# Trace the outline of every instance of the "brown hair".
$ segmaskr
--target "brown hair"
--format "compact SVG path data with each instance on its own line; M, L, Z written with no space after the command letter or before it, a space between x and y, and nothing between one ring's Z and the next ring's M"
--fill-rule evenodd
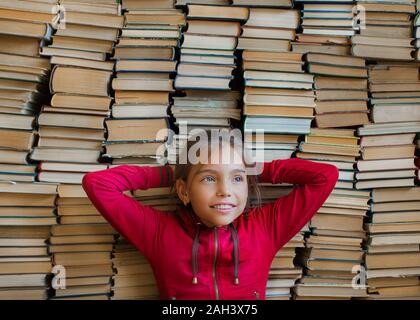
M176 194L175 184L178 179L182 179L186 182L191 171L192 166L196 164L191 163L191 159L187 156L192 146L195 144L198 136L192 135L183 145L181 150L177 154L173 182L171 186L171 192ZM245 217L248 217L248 212L251 207L256 207L258 211L261 207L261 193L258 184L258 180L256 175L247 175L248 189L248 198L244 213ZM224 129L225 131L218 134L218 142L220 143L225 134L229 135L229 146L234 149L238 149L238 144L236 144L229 129ZM207 160L211 155L212 149L210 145L211 141L211 138L209 134L205 134L207 144L209 147L207 150ZM247 149L243 148L239 150L243 161ZM253 163L249 164L244 160L245 167L250 168L254 167L257 164ZM180 159L185 159L186 163L181 163ZM185 206L181 201L178 205ZM187 206L191 206L190 202ZM199 135L201 139L203 136ZM254 200L252 204L251 199ZM241 142L240 146L242 146Z

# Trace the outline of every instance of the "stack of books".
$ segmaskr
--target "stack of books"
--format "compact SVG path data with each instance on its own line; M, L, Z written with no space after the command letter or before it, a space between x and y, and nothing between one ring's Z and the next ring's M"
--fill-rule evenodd
M365 237L365 233L363 229L363 220L366 212L369 208L368 203L370 196L369 192L353 190L353 182L355 173L353 168L360 153L360 149L354 129L312 128L311 132L299 146L300 151L296 156L305 159L335 165L339 170L339 179L331 194L310 222L311 233L306 239L306 248L299 252L298 259L305 268L305 275L300 281L296 288L295 293L298 299L326 298L331 299L347 299L353 297L366 295L366 289L363 285L360 289L352 287L352 280L356 273L355 269L360 269L363 259L362 243Z
M124 19L119 13L119 5L113 1L102 0L93 3L89 1L83 2L65 1L61 2L65 9L65 19L60 20L56 32L52 38L52 44L42 50L42 55L51 57L51 62L54 66L50 79L50 91L53 96L49 105L44 105L41 113L37 120L39 127L39 139L38 144L31 155L31 159L41 162L39 180L81 184L82 173L96 169L102 150L102 143L104 139L104 120L109 114L109 108L112 100L109 91L114 63L107 60ZM82 168L81 164L93 165Z
M296 39L292 44L292 52L305 53L309 52L318 53L326 53L340 55L351 55L351 38L358 27L358 17L352 0L340 0L336 1L332 0L319 1L301 0L295 0L295 4L301 8L302 26L302 32L296 35Z
M78 164L97 164L101 153L101 144L104 138L104 131L103 122L109 111L106 111L110 100L108 96L108 86L112 72L84 68L65 66L55 66L50 82L51 92L54 94L51 101L52 107L45 106L37 119L40 137L37 146L31 154L31 159L44 162L69 162L69 158L72 162L67 164L68 168ZM98 99L102 111L92 110L96 107L92 100ZM69 108L59 107L63 105L69 105ZM87 95L88 93L97 95Z
M108 135L105 147L107 157L111 158L113 164L137 163L150 164L156 163L164 155L159 152L163 142L167 139L169 124L167 110L169 106L169 96L173 89L173 78L176 71L175 50L179 43L180 31L181 26L185 25L185 15L182 11L174 9L173 3L169 1L157 1L154 8L151 2L132 2L123 2L125 24L116 46L113 57L116 61L116 77L113 81L112 85L115 92L115 102L112 107L112 118L107 120Z
M300 21L300 15L298 10L286 9L249 8L249 16L246 22L242 27L242 33L238 42L238 49L246 50L260 50L264 47L264 51L273 52L285 52L290 51L291 43L295 38L297 29Z
M361 135L362 158L357 163L358 172L356 176L357 181L355 185L357 189L366 189L382 187L393 187L414 186L415 169L414 158L415 146L413 143L415 133L409 131L417 130L413 128L395 127L380 125L369 125L359 129L359 135Z
M203 130L210 136L213 130L220 133L220 130L233 127L236 121L240 119L240 114L241 110L237 108L239 101L242 97L239 91L222 91L216 90L212 91L202 90L185 90L184 94L173 97L173 105L171 109L172 114L175 118L174 124L178 127L178 132L173 137L167 147L167 158L169 163L175 164L177 157L192 135L197 135Z
M353 281L358 272L362 269L364 251L361 246L365 236L363 229L363 219L368 208L369 192L363 192L336 188L318 212L310 222L311 234L306 240L306 247L298 256L299 260L305 267L305 276L300 280L295 292L297 299L325 298L330 299L348 299L354 297L366 297L366 287L363 283L356 286Z
M242 65L245 88L243 113L245 117L244 128L244 146L252 155L255 160L269 162L276 159L289 159L296 150L300 135L309 133L314 107L313 76L304 72L303 67L302 54L290 53L291 43L295 37L295 31L299 24L299 11L289 9L271 9L261 8L265 3L252 4L248 2L250 13L248 20L242 27L242 33L238 43L238 49L242 50ZM303 234L298 234L277 253L270 268L266 291L266 298L270 300L291 299L291 289L302 273L302 268L295 266L294 261L297 247L304 247ZM273 201L279 197L290 192L292 186L265 184L260 184L262 199L262 204ZM288 3L284 3L277 6L288 7Z
M40 48L47 44L52 34L57 8L55 1L46 2L18 1L0 1L0 8L0 170L0 299L7 300L28 299L32 300L47 299L52 269L51 257L48 253L47 241L50 235L50 227L57 223L54 208L57 184L35 183L36 167L27 157L36 142L35 119L42 105L48 98L48 78L51 67L49 60L39 56Z
M233 72L236 67L234 51L235 52L237 45L237 38L241 32L241 28L240 21L248 19L248 9L239 7L225 6L193 5L188 5L187 28L183 35L183 39L181 47L180 63L178 64L175 85L176 89L196 89L219 90L230 90L230 83L233 78Z
M172 113L176 120L175 124L179 126L181 122L186 122L188 125L188 131L198 128L208 129L213 128L223 128L232 125L231 119L239 120L241 110L237 108L238 102L241 98L240 92L236 91L221 91L217 90L213 91L199 90L186 90L182 96L180 95L173 98L174 103L171 109Z
M313 76L303 72L303 66L302 55L289 52L265 52L263 47L258 51L244 50L242 55L245 84L244 105L245 125L245 147L254 151L264 148L264 154L266 161L289 158L296 148L299 135L308 133L313 116L314 101L313 82ZM264 128L264 143L258 140L257 130Z
M420 271L420 187L410 187L408 188L377 188L372 191L372 198L370 222L365 226L369 233L369 239L367 243L366 266L367 270L366 274L369 287L369 299L420 299L420 283L419 279Z
M49 251L53 257L53 264L58 268L64 267L65 278L64 287L56 287L52 299L108 299L111 288L110 282L112 274L111 259L111 254L113 247L115 231L113 229L91 203L80 184L59 184L58 191L59 197L56 202L59 224L54 226L52 230L52 235L49 240Z
M10 106L3 107L4 113L0 113L0 179L8 181L31 182L35 181L36 171L36 165L29 162L28 155L33 149L36 138L36 134L34 128L34 122L36 114L34 110L27 110L28 114L20 107L15 108ZM2 88L0 84L0 91L5 93L5 95L29 95L38 93L19 89L20 81L8 80L3 82L15 82L15 85L10 86L6 85ZM0 100L9 100L13 103L24 104L23 100L17 99L0 98ZM28 83L22 82L24 86ZM36 107L36 103L34 100L34 107ZM27 103L32 104L32 102Z
M39 128L39 142L31 154L31 159L38 161L38 181L60 183L59 198L57 202L57 211L59 218L59 224L53 227L49 250L53 257L53 264L66 271L66 280L64 286L56 286L51 297L55 299L96 298L100 299L108 297L111 289L110 280L112 274L111 263L111 255L114 232L83 192L81 184L83 176L88 172L106 169L108 165L99 163L104 137L104 119L110 115L109 109L112 99L110 95L111 80L114 63L108 59L124 20L120 13L120 5L114 1L102 0L94 2L88 1L69 1L65 0L60 2L64 19L60 19L50 45L42 48L41 55L51 58L51 64L55 65L51 73L50 82L51 102L44 105L37 120ZM112 235L105 240L98 240L95 236L104 234ZM102 265L107 265L110 270L105 271ZM70 195L66 192L66 188L70 189Z
M175 9L173 1L123 1L125 21L124 27L116 45L113 57L116 61L116 76L112 84L115 94L115 102L112 107L112 118L105 120L108 132L104 155L112 160L112 167L123 164L140 165L157 165L166 163L164 142L170 138L168 111L170 104L170 95L173 90L173 80L177 65L176 56L182 26L186 23L185 14L180 10ZM112 257L113 271L111 300L127 299L157 299L159 295L150 264L128 241L120 237L113 249ZM136 190L129 194L137 199L144 205L159 204L172 210L171 203L172 198L166 187L147 190Z
M355 172L354 168L360 149L354 127L369 123L367 106L368 96L367 70L365 60L349 56L344 50L341 54L330 54L324 45L319 45L320 50L313 50L309 47L305 57L308 71L315 75L314 88L316 95L316 126L300 145L297 157L332 164L339 168L339 179L332 193L310 222L311 233L306 239L306 248L299 252L298 259L305 268L305 275L299 282L295 289L296 299L347 299L366 296L366 286L354 287L352 281L356 274L356 269L360 269L363 262L363 253L362 244L366 235L363 229L363 220L368 208L369 192L354 190L353 184ZM341 45L341 49L347 48Z
M413 25L412 18L416 11L414 0L403 0L391 3L385 0L371 1L373 0L357 0L357 8L360 18L358 34L352 37L352 55L374 59L414 60L415 55L413 33Z
M366 253L367 282L369 286L369 299L419 298L420 294L420 286L417 278L420 273L419 231L419 189L415 185L415 134L420 130L419 114L416 110L418 102L418 68L417 64L391 63L384 62L370 67L369 74L369 83L371 95L371 119L374 123L358 128L358 134L361 138L362 156L357 165L356 189L372 189L372 202L366 226L369 236L366 242Z
M113 256L112 260L114 269L113 284L112 288L113 292L112 300L154 300L159 298L159 294L152 268L146 258L140 254L136 248L123 238L120 238L114 247Z
M48 100L48 78L51 67L48 59L40 57L39 52L41 47L46 45L53 31L52 25L57 9L57 4L22 1L7 2L3 0L0 4L0 39L1 43L0 54L0 164L0 179L5 180L27 182L35 181L36 166L28 163L27 156L36 142L36 136L34 119L38 114L43 103Z
M325 54L319 53L308 53L304 56L307 63L308 72L315 75L314 85L316 96L316 124L318 128L333 128L355 126L361 125L369 123L367 103L368 99L368 91L367 80L368 74L365 59L356 57Z
M360 154L360 147L358 144L359 138L355 136L355 129L311 128L311 133L305 137L304 141L300 142L299 147L299 151L296 156L300 158L335 165L339 170L339 178L336 184L336 188L345 189L353 189L353 183L355 176L355 171L354 167Z
M169 152L168 159L170 163L175 163L177 155L190 137L192 133L195 134L200 130L204 130L211 136L211 129L218 130L231 127L241 118L241 109L238 108L238 104L242 97L239 91L204 90L185 90L183 94L173 97L173 105L171 109L171 113L175 118L175 124L178 128L178 132L174 137L169 148Z
M299 135L308 133L313 116L314 96L312 91L313 81L313 75L305 74L303 69L302 54L290 53L290 43L295 39L295 31L300 22L299 11L290 9L271 9L251 7L248 20L242 27L243 31L238 44L238 49L242 49L243 75L245 87L244 94L244 121L245 147L255 153L260 149L264 149L264 161L289 158L296 149L297 141ZM257 129L264 129L264 141L258 141Z
M169 162L173 163L179 151L196 129L204 129L210 136L210 131L239 126L237 122L241 119L241 111L238 107L238 102L241 98L240 93L230 89L236 86L233 82L236 65L236 57L235 52L237 45L237 38L241 32L240 22L247 19L248 15L247 8L220 5L220 0L218 3L206 2L206 5L190 4L183 8L187 11L187 27L184 33L180 53L180 61L178 65L175 86L178 91L171 113L174 118L177 129L177 134L170 148Z
M414 139L420 123L420 115L418 111L418 95L420 87L418 77L418 66L405 64L400 65L383 63L369 67L369 84L371 95L371 117L374 123L366 125L357 131L361 138L362 156L358 163L356 189L365 189L383 187L393 187L414 186L415 168L414 164L415 150Z
M296 249L304 247L304 233L310 231L306 225L301 231L301 232L296 235L279 251L276 254L271 265L268 277L266 289L266 300L290 300L292 297L291 289L295 286L295 282L302 276L302 268L295 264L296 253Z
M56 225L57 219L54 213L54 209L57 192L57 184L21 182L1 181L0 186L0 300L44 300L48 298L48 292L51 282L50 276L52 271L51 257L48 252L47 241L50 235L51 226Z

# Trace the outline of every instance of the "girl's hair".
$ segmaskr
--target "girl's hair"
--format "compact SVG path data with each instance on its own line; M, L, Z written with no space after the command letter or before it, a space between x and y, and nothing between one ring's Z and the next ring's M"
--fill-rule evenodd
M197 143L204 143L205 146L208 146L206 154L204 155L199 154L202 149L197 149L197 158L209 160L215 147L218 148L227 143L236 153L241 155L241 159L245 165L246 168L255 168L256 162L250 164L244 159L249 159L249 154L245 154L250 151L243 147L242 141L238 144L235 140L235 136L230 129L222 129L222 132L219 131L217 135L217 141L213 141L215 136L211 136L204 130L205 134L191 135L184 144L180 146L181 150L177 154L173 182L171 188L171 192L176 193L175 184L178 179L183 179L186 183L192 167L197 161L192 162L190 156L189 158L191 148ZM248 198L244 213L246 218L248 214L248 210L252 207L261 208L261 193L258 184L258 180L256 175L251 175L247 174L248 190ZM185 206L181 201L178 205ZM226 141L226 136L228 137L228 141ZM187 207L191 206L190 202Z

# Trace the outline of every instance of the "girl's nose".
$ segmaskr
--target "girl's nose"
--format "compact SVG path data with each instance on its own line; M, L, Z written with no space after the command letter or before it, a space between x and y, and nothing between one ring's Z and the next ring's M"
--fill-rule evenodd
M223 183L218 186L217 195L223 197L227 197L231 196L231 192L229 190L228 186L225 184Z

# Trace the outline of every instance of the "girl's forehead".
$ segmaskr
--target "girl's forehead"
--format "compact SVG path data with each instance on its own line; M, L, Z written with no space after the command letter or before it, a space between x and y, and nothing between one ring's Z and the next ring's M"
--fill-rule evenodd
M244 171L245 173L245 169L246 169L244 164L214 164L210 163L212 164L199 164L194 167L198 168L196 170L196 172L208 171L210 172L231 173L229 172Z
M223 175L227 175L235 173L241 173L246 174L246 169L244 164L229 164L209 163L207 164L197 164L193 166L190 172L189 178L192 180L194 177L200 174L210 174Z

